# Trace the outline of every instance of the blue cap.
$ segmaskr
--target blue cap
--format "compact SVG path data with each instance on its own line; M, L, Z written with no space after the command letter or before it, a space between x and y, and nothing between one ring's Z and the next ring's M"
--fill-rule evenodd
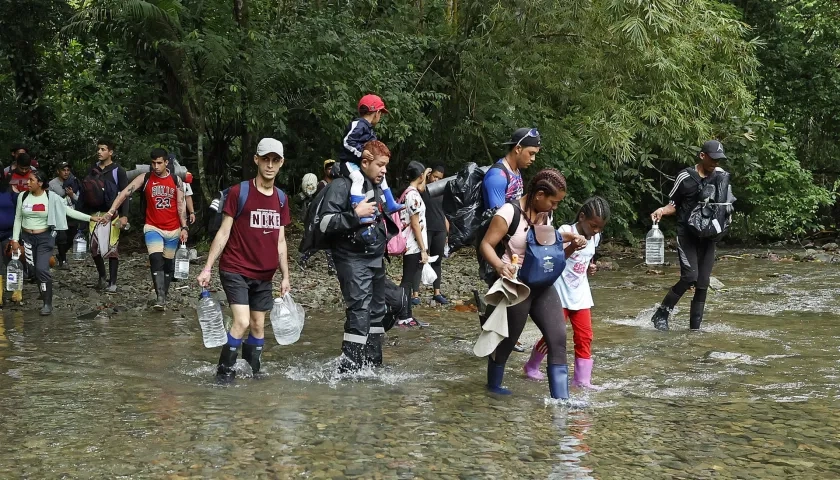
M204 288L203 287L201 294L200 293L200 298L209 298L210 296L210 292L208 289Z

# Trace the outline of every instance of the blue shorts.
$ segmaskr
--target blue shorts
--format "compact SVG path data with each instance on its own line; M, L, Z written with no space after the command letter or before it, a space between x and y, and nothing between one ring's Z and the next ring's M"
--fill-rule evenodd
M144 237L147 250L150 255L154 253L162 253L164 258L169 259L173 259L176 251L179 245L180 235L180 230L165 231L147 224L144 227Z

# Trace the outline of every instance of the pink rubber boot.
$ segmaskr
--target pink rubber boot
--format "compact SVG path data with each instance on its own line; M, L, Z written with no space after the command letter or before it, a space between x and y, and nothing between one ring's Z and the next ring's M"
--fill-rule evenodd
M541 363L545 356L545 354L538 352L536 344L532 350L529 360L525 364L523 368L526 375L529 379L540 381L545 379L545 375L540 370Z
M591 375L593 366L593 362L592 358L586 359L575 357L575 366L573 379L572 383L574 387L591 389L596 390L602 390L602 387L591 384Z

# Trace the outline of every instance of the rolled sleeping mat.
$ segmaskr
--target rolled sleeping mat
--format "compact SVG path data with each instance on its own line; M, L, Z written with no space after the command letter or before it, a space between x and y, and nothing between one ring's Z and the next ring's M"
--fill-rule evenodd
M151 171L151 168L149 164L137 164L134 169L126 172L127 176L128 182L130 182L139 175L143 175ZM182 166L176 161L174 163L174 174L183 180L184 180L187 172L187 168Z

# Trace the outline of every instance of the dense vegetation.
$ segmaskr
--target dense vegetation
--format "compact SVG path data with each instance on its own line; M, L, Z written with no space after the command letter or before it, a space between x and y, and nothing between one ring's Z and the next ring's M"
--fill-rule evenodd
M503 0L495 2L468 0L363 1L287 0L0 0L0 48L8 68L0 69L0 144L27 141L43 162L71 161L79 170L91 162L97 137L115 137L123 164L145 163L149 149L159 145L175 151L202 181L196 188L201 204L219 188L248 173L257 140L267 134L285 142L287 162L281 181L293 191L304 173L316 171L324 158L333 156L359 96L372 91L384 97L391 113L377 130L395 153L390 183L395 184L403 166L411 160L446 165L452 171L469 160L485 164L503 154L500 144L516 126L538 126L545 142L536 167L556 166L569 176L570 190L565 216L584 198L595 192L609 199L615 211L610 233L632 241L644 227L648 212L662 201L675 172L691 162L700 142L713 136L723 141L730 155L739 211L734 236L745 241L807 235L834 226L830 213L840 169L840 70L840 22L829 0L798 2L770 0L713 1L709 0Z

